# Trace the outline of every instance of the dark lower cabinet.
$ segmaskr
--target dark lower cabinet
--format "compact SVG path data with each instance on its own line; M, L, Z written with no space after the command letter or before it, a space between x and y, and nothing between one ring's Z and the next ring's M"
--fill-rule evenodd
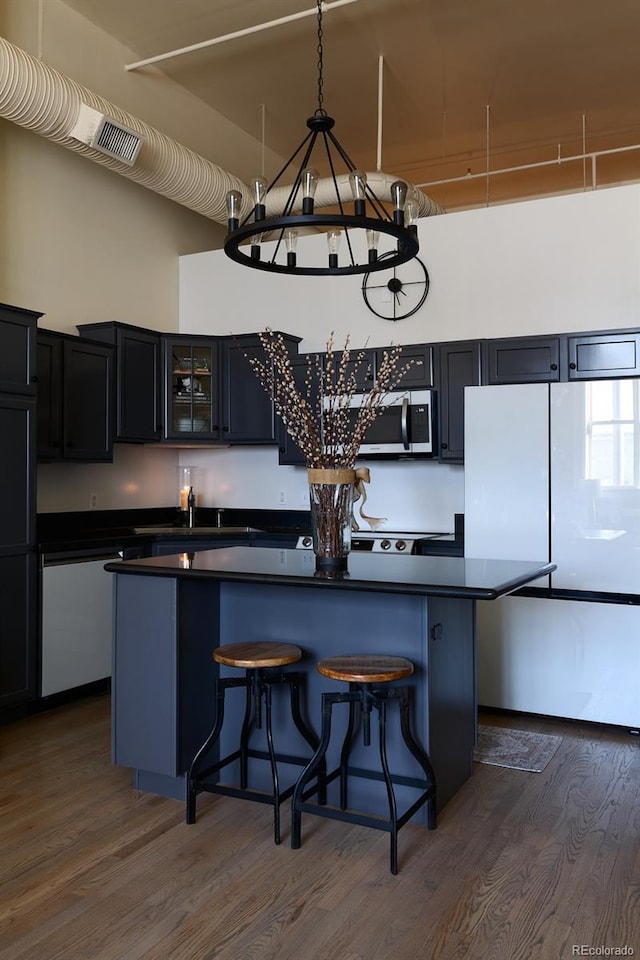
M0 555L0 710L35 698L37 671L36 648L37 624L36 620L37 602L37 567L35 551L13 555Z
M168 540L153 542L151 549L151 556L169 556L183 553L185 557L185 564L188 568L188 555L192 553L228 547L248 545L246 536L238 537L216 538L211 540L191 539L187 537L181 539L177 537Z
M0 394L0 441L2 448L0 459L0 501L4 506L2 521L0 525L0 550L13 553L28 551L34 543L36 510L35 491L35 401L24 397Z
M439 460L446 462L464 462L464 387L480 385L480 371L481 343L476 341L462 341L438 345L438 385Z
M50 331L38 331L38 459L92 462L112 461L113 457L113 374L114 348L110 345Z

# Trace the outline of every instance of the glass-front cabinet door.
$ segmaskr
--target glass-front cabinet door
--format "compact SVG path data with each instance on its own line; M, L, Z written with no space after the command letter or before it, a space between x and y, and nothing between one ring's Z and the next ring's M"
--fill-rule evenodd
M166 337L165 342L165 366L167 379L165 433L167 439L210 440L219 438L219 420L218 343L213 340Z

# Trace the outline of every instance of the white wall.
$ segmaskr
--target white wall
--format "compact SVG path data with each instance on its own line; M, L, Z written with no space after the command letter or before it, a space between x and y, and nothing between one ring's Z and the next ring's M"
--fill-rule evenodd
M323 350L332 329L340 345L349 333L353 346L456 340L635 326L640 315L640 186L634 185L455 213L419 220L420 256L429 271L431 284L426 302L414 316L393 324L376 317L363 303L360 277L321 278L280 276L247 269L229 260L220 249L180 258L180 329L185 332L248 332L268 326L302 336L301 351ZM326 244L321 237L300 238L298 249L308 245L320 260L326 256Z
M279 276L248 269L229 260L220 249L180 257L180 330L186 333L226 334L252 332L270 326L302 337L301 352L324 349L331 330L339 347L349 334L352 346L456 340L637 325L640 314L640 271L639 186L632 186L467 211L419 221L420 252L432 279L428 299L415 316L394 324L378 318L364 306L359 277L325 278ZM387 529L410 530L452 529L453 513L464 511L464 468L425 462L409 463L374 463L370 496L371 515L388 516ZM278 507L280 491L285 490L289 508L300 508L306 483L303 469L278 467L275 450L234 450L226 453L201 451L197 457L208 505ZM309 246L318 258L325 256L325 238L307 237L298 242ZM193 453L181 453L182 463L195 462Z

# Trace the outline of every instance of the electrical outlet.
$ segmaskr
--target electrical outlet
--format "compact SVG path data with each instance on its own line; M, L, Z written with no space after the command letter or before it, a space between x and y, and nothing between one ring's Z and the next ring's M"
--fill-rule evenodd
M279 504L283 505L287 503L287 499L286 490L282 489L279 491L279 495L278 500Z
M92 491L89 495L89 509L97 509L98 505L98 494Z

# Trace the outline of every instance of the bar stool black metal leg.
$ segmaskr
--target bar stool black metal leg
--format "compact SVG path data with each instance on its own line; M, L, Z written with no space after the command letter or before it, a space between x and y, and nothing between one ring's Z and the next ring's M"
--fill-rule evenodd
M303 801L306 786L313 778L317 771L326 768L326 752L330 743L331 727L331 712L332 704L336 699L335 695L324 693L322 697L322 720L320 741L317 749L298 779L293 794L291 808L292 814L291 837L291 849L299 849L301 844L301 812L300 805Z
M343 696L343 700L349 700L349 712L347 728L340 755L340 810L346 810L348 805L348 762L354 740L359 731L362 715L362 699L366 696L366 692L360 684L349 684L349 694Z
M378 710L379 718L379 748L381 768L387 794L389 809L390 855L390 867L392 875L398 875L397 845L398 825L396 800L388 764L386 744L386 701L377 697L372 700Z
M403 739L407 747L419 764L424 772L427 783L432 790L432 795L426 800L427 818L427 827L431 830L436 829L437 822L436 801L436 792L437 788L435 774L428 755L414 737L411 729L409 709L409 696L405 689L402 694L400 702L400 709L401 731Z
M278 771L273 740L272 725L272 695L271 684L267 682L263 684L263 692L265 707L265 736L266 740L272 779L272 792L274 811L274 841L277 846L281 843L280 831L280 801L279 778Z
M248 780L248 749L249 739L253 728L256 724L256 710L255 706L256 696L256 688L259 683L259 677L257 672L247 668L245 677L246 687L245 709L240 737L240 783L241 789L246 789Z
M214 724L209 735L194 757L188 771L186 783L186 824L195 824L196 816L196 798L197 792L195 779L201 762L219 737L224 718L224 707L225 687L219 683L216 687L214 702L215 709Z
M290 685L291 711L295 726L315 753L319 745L319 738L317 734L303 716L300 703L300 676L297 672L286 676ZM318 802L322 805L326 804L326 764L324 761L318 775Z

